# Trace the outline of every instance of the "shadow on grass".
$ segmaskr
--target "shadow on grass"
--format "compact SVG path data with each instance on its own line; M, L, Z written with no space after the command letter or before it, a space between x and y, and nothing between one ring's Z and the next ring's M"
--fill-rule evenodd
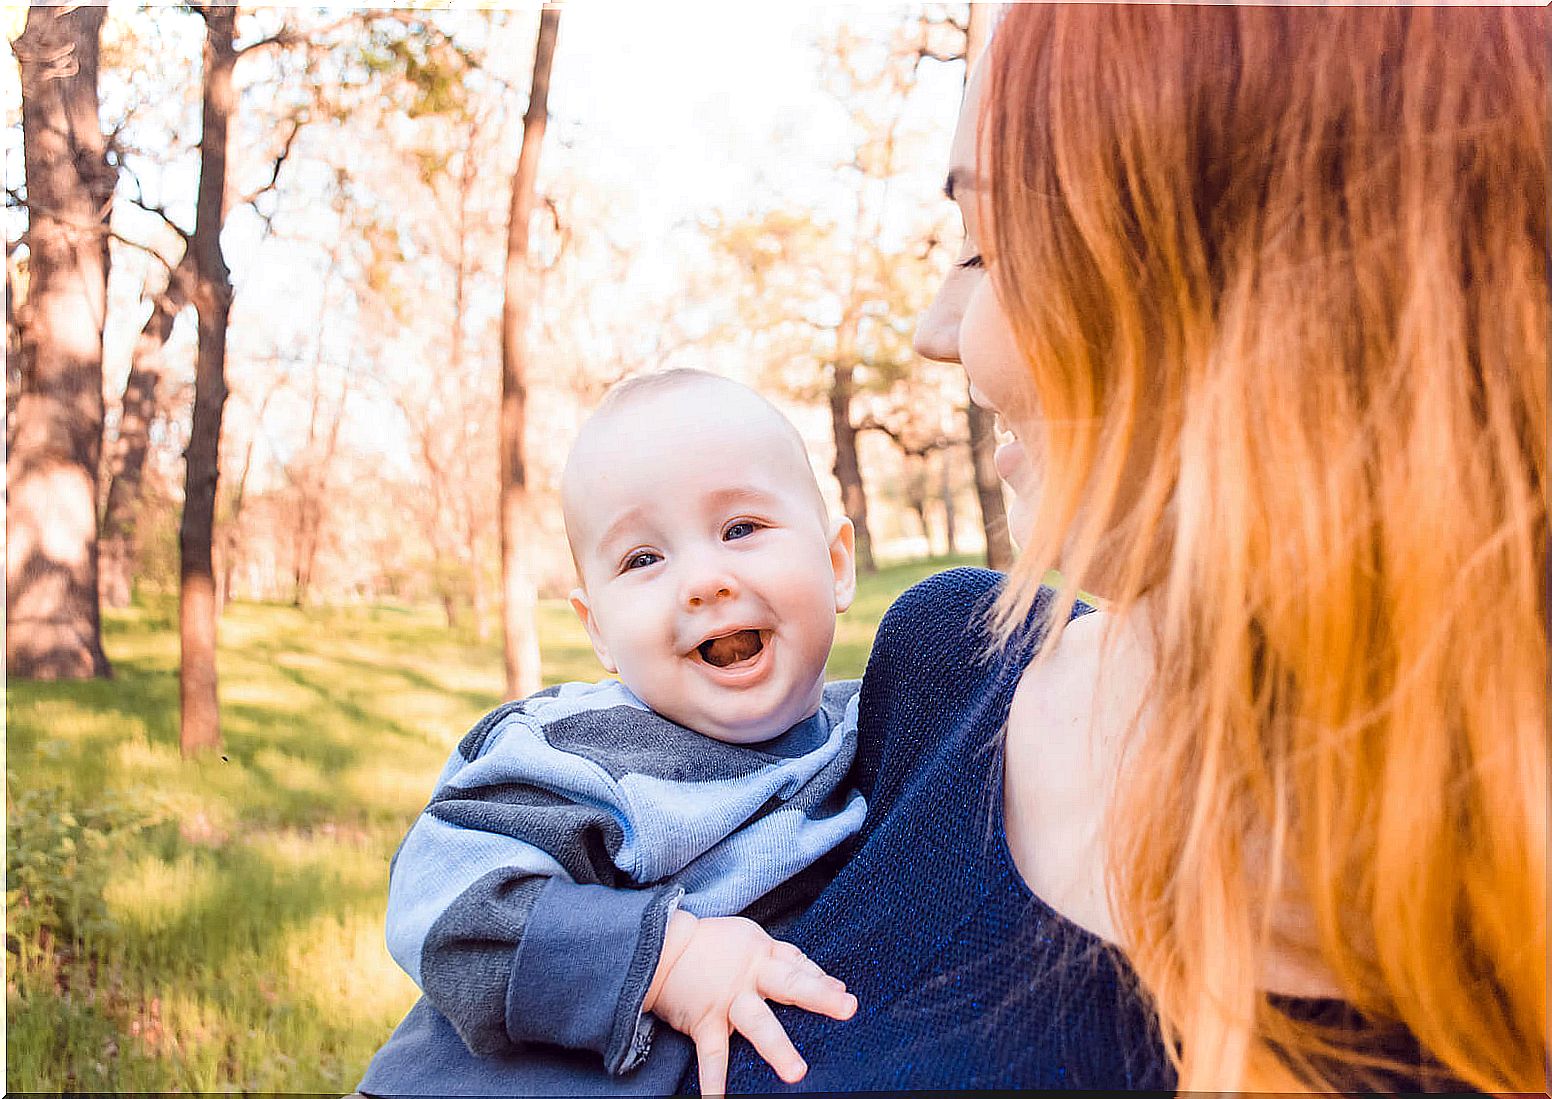
M347 1004L332 1005L327 986L299 988L286 982L285 972L298 973L297 948L315 934L320 919L380 911L383 887L375 879L351 881L336 871L327 846L312 852L317 865L288 865L241 842L197 851L196 866L208 870L206 886L169 914L164 896L146 896L144 903L157 909L154 930L134 932L134 900L120 913L121 929L63 967L12 973L7 1008L8 1084L32 1090L131 1091L150 1090L345 1090L392 1025L392 1019L364 1019ZM163 859L191 850L164 827L145 846L162 849Z
M495 693L464 688L449 687L422 672L400 665L374 663L347 657L330 657L331 662L345 669L351 669L368 676L386 676L403 681L408 686L417 690L456 700L474 711L475 717L495 707L500 701L499 695Z
M292 932L322 914L380 904L382 888L350 883L324 865L277 866L274 860L239 840L201 851L196 862L215 871L209 886L169 918L161 918L155 931L122 941L119 952L126 962L175 978L181 975L208 978L203 964L211 958L264 957ZM191 850L185 843L178 850Z

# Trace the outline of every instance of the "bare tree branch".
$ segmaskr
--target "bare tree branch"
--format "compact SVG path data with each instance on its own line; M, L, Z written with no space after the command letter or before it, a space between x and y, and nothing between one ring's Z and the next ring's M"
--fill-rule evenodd
M144 196L144 188L137 174L126 166L121 166L120 171L122 176L127 176L135 185L136 195L128 199L130 203L143 211L156 215L172 230L177 234L187 247L192 234L181 227L162 205L148 203Z
M397 17L397 13L377 12L362 10L315 27L299 27L294 24L286 24L273 34L238 47L235 54L240 58L272 48L287 48L301 44L311 49L328 48L318 40L342 28L391 14Z
M237 47L235 53L238 59L273 49L285 49L300 45L310 50L323 50L331 47L320 40L340 29L394 13L360 10L318 26L304 27L291 23L285 23L274 33Z
M157 216L187 244L191 238L191 233L183 229L163 207L131 199L132 204L141 209Z
M968 445L968 440L961 437L941 434L931 439L920 442L911 442L898 430L870 415L856 424L857 432L873 431L883 434L892 440L901 451L908 456L921 458L933 452L959 446Z
M284 140L278 154L273 160L267 181L257 189L243 196L237 201L241 204L252 204L265 194L275 190L280 170L290 155L295 141L306 120L302 114L298 113L290 118L291 128Z
M111 231L107 234L111 240L145 253L157 260L167 269L170 275L177 267L181 260L171 260L154 247L127 237L115 231Z

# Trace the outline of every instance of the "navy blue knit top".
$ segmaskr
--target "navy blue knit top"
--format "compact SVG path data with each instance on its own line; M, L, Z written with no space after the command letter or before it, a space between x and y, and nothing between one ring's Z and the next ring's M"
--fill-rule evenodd
M862 830L819 871L839 869L823 888L795 881L786 904L755 915L847 985L860 1001L856 1015L844 1022L772 1005L811 1069L798 1086L785 1086L742 1039L734 1036L728 1092L1014 1089L1172 1089L1175 1082L1150 1008L1120 950L1065 918L1028 890L1006 844L1002 795L1003 729L1015 687L1044 631L1054 592L1041 589L1021 640L987 659L985 616L1003 576L981 569L958 569L929 578L899 597L880 625L862 684L854 781L869 801ZM1365 1019L1341 1000L1272 997L1278 1010L1326 1026L1328 1037L1392 1060L1394 1068L1362 1071L1325 1066L1357 1092L1468 1091L1430 1060L1406 1029ZM789 914L817 891L817 898L795 918ZM693 1069L680 1088L695 1090Z
M901 596L879 626L863 683L855 780L869 802L866 820L841 870L801 916L772 928L845 983L860 1001L856 1016L843 1022L778 1006L776 1011L811 1068L804 1080L789 1090L741 1038L734 1043L728 1092L1021 1088L1169 1088L1174 1081L1154 1021L1123 958L1107 943L1061 916L1029 891L1014 865L1004 835L1001 770L1003 726L1015 686L1034 649L1034 632L1015 651L984 659L982 617L1003 577L981 569L959 569L932 577ZM1042 590L1031 622L1043 621L1052 593Z

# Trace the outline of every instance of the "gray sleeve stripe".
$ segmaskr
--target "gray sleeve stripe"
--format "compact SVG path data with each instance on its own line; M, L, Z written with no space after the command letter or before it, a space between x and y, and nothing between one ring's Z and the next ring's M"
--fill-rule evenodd
M492 732L499 723L510 715L522 712L523 702L519 701L505 704L484 715L462 739L457 748L457 752L464 760L472 762L479 756Z
M427 808L427 814L455 827L511 837L538 848L556 860L578 884L631 885L629 877L614 862L625 837L617 820L607 811L568 799L528 783L512 783L466 790L444 788Z
M511 1051L511 1044L504 1025L507 990L514 956L546 878L502 867L474 881L441 915L427 932L421 957L421 983L428 1000L446 1016L467 1046L476 1054L487 1055Z

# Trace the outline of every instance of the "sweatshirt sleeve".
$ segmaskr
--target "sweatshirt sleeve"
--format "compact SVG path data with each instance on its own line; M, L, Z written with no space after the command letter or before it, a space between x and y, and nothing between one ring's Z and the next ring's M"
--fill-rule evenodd
M532 724L514 707L506 707L476 725L444 770L435 794L402 843L390 872L387 935L390 952L476 1055L510 1052L526 1043L539 1042L598 1052L611 1072L627 1071L646 1054L652 1019L641 1015L641 1004L656 967L668 918L683 891L673 884L639 889L613 862L622 840L621 820L610 810L609 777L579 758L551 759L533 749Z

